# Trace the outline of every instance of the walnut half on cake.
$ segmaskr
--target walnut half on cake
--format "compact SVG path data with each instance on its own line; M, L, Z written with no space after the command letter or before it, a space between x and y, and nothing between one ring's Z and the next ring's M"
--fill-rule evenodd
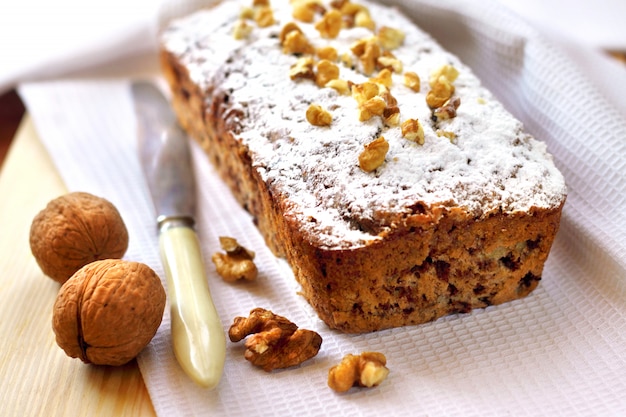
M521 123L509 114L469 69L396 10L366 2L301 0L239 1L232 0L175 21L162 33L162 66L174 96L174 106L182 125L201 145L240 203L250 212L272 251L288 260L307 300L331 328L354 333L427 322L445 315L501 303L526 296L537 286L558 227L567 189L544 144L525 132Z

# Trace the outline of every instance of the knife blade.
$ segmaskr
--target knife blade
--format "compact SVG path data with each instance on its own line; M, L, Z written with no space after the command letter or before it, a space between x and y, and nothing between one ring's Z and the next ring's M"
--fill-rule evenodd
M224 367L226 344L224 331L212 299L206 275L198 238L194 226L196 198L195 193L195 181L187 136L179 125L168 101L156 86L148 82L134 82L131 87L137 120L139 156L156 211L156 222L158 229L160 253L166 275L171 317L171 333L174 354L182 369L194 382L203 387L214 388L219 383Z

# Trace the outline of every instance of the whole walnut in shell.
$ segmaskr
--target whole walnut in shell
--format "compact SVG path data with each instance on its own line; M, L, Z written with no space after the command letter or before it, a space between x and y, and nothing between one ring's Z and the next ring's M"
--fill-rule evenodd
M160 279L150 267L142 263L113 259L92 262L80 269L67 281L62 285L53 308L53 327L58 345L71 357L78 358L87 363L118 366L126 363L135 358L152 339L161 323L166 301L166 294Z
M127 229L116 207L105 199L83 192L69 193L50 201L46 207L34 217L30 231L30 245L32 253L44 274L61 283L65 282L81 267L96 260L122 257L127 250L129 238Z

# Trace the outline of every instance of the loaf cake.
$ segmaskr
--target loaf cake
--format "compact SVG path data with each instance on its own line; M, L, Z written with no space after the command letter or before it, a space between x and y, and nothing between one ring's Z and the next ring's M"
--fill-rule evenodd
M554 164L545 144L533 138L481 83L471 70L405 17L399 10L363 1L279 0L227 1L172 22L161 34L162 71L173 92L173 106L183 127L198 141L237 199L251 215L273 253L287 259L306 299L329 327L351 334L427 322L449 314L463 313L527 296L538 284L557 230L566 196L565 180Z

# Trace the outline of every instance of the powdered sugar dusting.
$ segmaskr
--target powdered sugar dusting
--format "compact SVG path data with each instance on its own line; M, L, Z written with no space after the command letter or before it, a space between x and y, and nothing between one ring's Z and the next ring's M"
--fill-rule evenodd
M355 247L379 238L376 234L368 233L362 225L384 221L387 213L409 213L417 201L434 206L462 207L477 217L498 210L506 212L525 211L532 207L553 208L562 204L566 191L564 181L543 144L524 132L521 123L508 113L480 83L470 70L395 10L364 2L379 25L402 29L406 35L404 45L392 52L403 63L404 71L415 71L423 82L418 94L403 85L403 75L395 74L391 92L398 102L402 119L418 118L424 126L425 143L420 145L403 138L399 127L386 127L378 116L366 122L359 122L356 101L329 88L319 88L310 80L292 81L287 73L298 57L282 53L278 35L284 24L293 20L290 6L274 7L276 24L268 28L255 28L247 40L234 40L232 30L242 8L252 2L225 1L214 9L201 12L175 22L163 35L164 47L179 57L189 70L193 81L215 96L229 95L226 107L238 110L229 121L238 127L236 136L249 147L256 168L275 193L280 193L290 201L290 215L300 220L303 227L312 229L325 247ZM454 83L461 104L455 118L435 124L425 100L429 74L444 64L452 64L461 73ZM312 25L297 22L314 46L331 45L343 54L354 41L373 35L365 28L343 29L336 40L322 39ZM383 135L390 145L385 163L373 173L365 173L358 167L358 157L365 144ZM305 120L305 111L311 103L319 104L333 115L331 127L314 127ZM358 83L368 79L357 70L340 65L340 78ZM437 135L437 128L456 134L454 142Z

